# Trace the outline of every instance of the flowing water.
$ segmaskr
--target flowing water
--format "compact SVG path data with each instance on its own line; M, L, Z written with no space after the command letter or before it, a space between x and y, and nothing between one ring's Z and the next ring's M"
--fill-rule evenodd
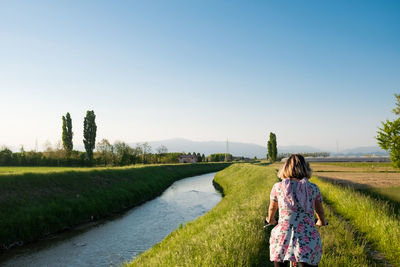
M15 250L0 261L0 266L116 266L135 257L140 253L150 248L162 240L170 233L184 223L190 221L207 212L221 200L221 196L215 189L212 184L215 173L210 173L180 180L174 183L160 196L156 198L130 210L117 218L110 220L104 221L86 229L78 229Z

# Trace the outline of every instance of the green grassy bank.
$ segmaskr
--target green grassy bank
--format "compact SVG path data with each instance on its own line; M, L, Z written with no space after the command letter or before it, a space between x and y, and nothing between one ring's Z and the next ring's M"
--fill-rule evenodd
M386 202L361 193L350 187L345 187L336 185L318 178L313 178L314 182L318 185L326 201L342 216L349 221L354 226L356 230L364 234L366 239L379 251L383 253L388 260L396 266L400 266L400 219L389 202Z
M203 216L194 221L189 223L173 232L161 242L125 266L244 266L274 266L269 260L269 231L262 230L269 202L269 194L273 184L277 181L275 167L246 164L235 164L217 174L215 180L223 189L225 195L221 202ZM350 224L345 223L335 215L332 208L326 207L326 215L331 225L324 228L319 228L322 237L324 253L320 266L375 266L374 262L368 259L364 240L355 236L354 230Z
M213 164L187 164L165 165L117 168L87 169L83 171L72 171L38 173L0 174L0 245L3 251L14 244L34 240L48 234L58 232L88 221L113 214L151 199L160 194L175 181L185 177L211 172L218 171L229 165L224 163L217 163Z

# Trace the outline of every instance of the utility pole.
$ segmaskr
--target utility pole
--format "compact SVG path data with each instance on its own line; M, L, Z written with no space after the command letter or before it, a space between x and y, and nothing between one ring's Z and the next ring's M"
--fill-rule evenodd
M228 160L229 148L229 142L227 137L226 144L226 149L225 158L225 162L229 161Z
M339 143L337 139L336 142L336 146L337 156L339 152Z

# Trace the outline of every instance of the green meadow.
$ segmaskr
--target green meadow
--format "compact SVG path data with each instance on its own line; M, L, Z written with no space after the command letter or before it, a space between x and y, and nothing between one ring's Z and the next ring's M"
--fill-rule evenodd
M18 167L0 166L0 175L17 174L25 173L29 172L38 173L56 172L71 171L76 171L91 170L94 168L74 167Z
M400 217L394 211L393 207L387 202L376 199L368 195L363 194L350 187L343 187L315 178L314 181L320 188L326 201L330 204L337 213L350 222L359 233L362 233L375 249L383 253L387 259L398 266L400 262Z
M32 167L10 166L0 166L0 175L18 174L27 173L48 173L54 172L77 171L81 172L85 171L89 171L111 169L117 170L120 169L128 169L145 167L152 166L159 166L162 164L136 164L128 166L120 167L59 167L49 166L51 167L45 166ZM174 165L179 165L178 163Z

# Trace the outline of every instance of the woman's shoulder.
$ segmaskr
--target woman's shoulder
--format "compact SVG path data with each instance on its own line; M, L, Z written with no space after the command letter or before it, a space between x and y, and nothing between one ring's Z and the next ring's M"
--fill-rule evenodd
M274 189L277 189L281 186L282 182L281 180L280 182L276 182L273 186Z
M319 187L314 183L313 183L308 180L309 185L313 187Z
M308 183L313 190L318 191L319 191L319 187L315 184L309 181L308 182Z

